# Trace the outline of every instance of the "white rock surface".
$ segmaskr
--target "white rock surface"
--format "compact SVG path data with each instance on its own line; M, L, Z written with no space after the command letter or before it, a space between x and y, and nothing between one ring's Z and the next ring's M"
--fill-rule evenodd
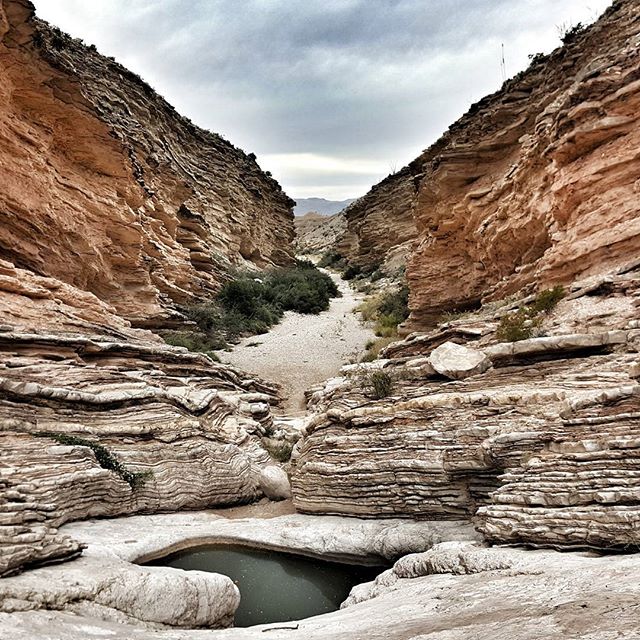
M640 556L636 554L607 556L512 549L485 549L464 544L439 545L431 552L402 560L377 580L375 593L369 584L360 589L360 602L335 612L292 623L276 623L243 629L211 630L192 630L150 629L114 621L106 621L97 615L77 615L68 611L30 610L0 615L0 637L15 640L80 640L112 638L122 640L352 640L639 640L638 605L640 598Z
M259 485L265 496L271 500L278 501L288 499L292 497L291 486L286 472L280 467L273 465L262 469L259 478Z
M428 359L434 370L438 373L452 379L463 379L473 375L479 374L487 370L491 365L491 361L483 352L461 345L451 342L446 342L432 351Z

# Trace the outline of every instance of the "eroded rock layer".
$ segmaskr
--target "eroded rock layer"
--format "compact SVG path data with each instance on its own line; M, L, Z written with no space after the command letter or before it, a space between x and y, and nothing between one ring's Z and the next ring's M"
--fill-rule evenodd
M159 321L175 303L215 292L230 265L250 263L260 266L285 263L291 259L293 232L291 202L275 181L261 171L254 159L215 134L201 130L179 114L139 78L110 59L33 17L33 7L28 0L1 0L0 11L0 159L3 169L0 175L0 258L40 276L52 277L86 291L115 306L120 314L140 322Z
M640 542L640 475L638 461L640 438L640 393L638 355L640 344L640 273L633 270L590 283L578 284L536 330L543 335L514 342L499 342L495 336L499 318L513 312L508 305L445 324L430 334L412 337L385 350L386 360L345 368L345 377L331 381L311 399L312 416L294 453L292 484L296 508L304 512L383 517L404 515L447 519L472 518L486 538L495 542L525 542L533 545L620 548ZM379 384L386 378L391 388Z
M409 327L413 330L428 330L442 312L477 307L482 300L497 300L529 286L533 288L558 283L564 284L616 268L636 257L640 248L640 213L638 208L640 68L636 45L640 32L640 2L616 1L595 25L565 38L565 45L548 56L536 55L528 69L504 84L501 90L477 103L438 140L409 166L383 181L345 211L348 231L336 246L358 264L376 265L397 253L408 256L407 275L411 291Z
M413 212L417 190L421 177L421 162L413 162L408 166L393 174L372 188L370 192L347 207L343 213L348 229L336 240L335 249L351 263L367 270L372 271L380 267L389 272L405 266L413 246L417 233Z
M249 502L262 495L259 485L260 469L271 462L259 439L271 429L270 403L275 403L277 390L199 355L148 341L114 341L111 337L34 334L0 331L0 487L0 574L9 573L23 566L79 552L79 546L55 532L62 523L82 518L209 507L217 505ZM114 471L91 445L99 445L133 477Z
M174 305L214 294L231 265L267 266L292 260L292 202L250 157L216 135L200 130L178 114L141 80L111 60L34 18L32 4L26 0L0 0L0 427L0 575L81 553L82 545L57 532L59 526L74 519L197 508L248 502L262 496L260 473L273 462L260 441L272 428L271 405L278 402L276 388L185 349L170 347L154 334L137 326L183 322Z

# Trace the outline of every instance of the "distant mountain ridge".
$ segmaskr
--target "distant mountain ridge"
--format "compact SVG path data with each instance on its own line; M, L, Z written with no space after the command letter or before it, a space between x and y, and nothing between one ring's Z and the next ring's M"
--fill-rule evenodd
M301 198L296 200L296 205L294 209L295 216L301 216L311 212L316 212L325 215L332 215L339 212L356 200L355 198L338 201L329 200L322 198L313 197L311 198Z

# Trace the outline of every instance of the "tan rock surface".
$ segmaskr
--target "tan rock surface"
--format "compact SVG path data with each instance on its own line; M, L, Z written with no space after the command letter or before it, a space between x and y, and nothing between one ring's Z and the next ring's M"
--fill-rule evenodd
M1 174L0 179L0 257L40 276L52 277L92 293L138 323L165 316L173 302L184 302L196 295L208 295L218 287L225 271L232 264L252 263L261 266L290 261L293 232L291 202L276 182L261 171L254 160L217 135L201 130L182 117L139 78L116 63L33 18L33 6L26 0L1 0L0 11L0 101Z
M327 216L312 212L302 216L296 217L294 221L296 235L295 244L297 254L320 255L334 248L338 239L346 232L346 222L343 213Z
M546 57L535 57L528 70L507 81L499 91L480 100L435 143L403 170L387 178L344 211L349 230L336 246L357 263L369 265L387 261L396 251L408 258L407 275L410 287L410 330L427 330L444 311L472 308L484 300L497 300L527 287L541 287L607 272L637 258L640 247L640 214L637 197L640 162L637 156L638 140L639 62L635 44L640 34L638 1L616 1L598 22Z

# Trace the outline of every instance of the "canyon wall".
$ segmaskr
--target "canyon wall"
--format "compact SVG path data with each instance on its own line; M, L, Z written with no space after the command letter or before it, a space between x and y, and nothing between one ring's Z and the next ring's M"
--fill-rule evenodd
M488 541L542 546L627 549L640 543L640 476L638 463L640 436L640 320L640 269L636 268L575 286L553 311L545 314L537 336L515 342L501 342L496 332L502 317L512 312L514 306L491 307L389 346L377 362L346 366L341 377L332 380L310 400L312 414L292 458L292 487L296 509L305 513L379 517L408 516L429 519L471 519ZM375 381L389 381L384 388Z
M184 322L175 305L215 294L232 266L267 267L293 261L293 203L250 156L215 134L196 128L131 72L36 18L28 0L0 0L0 385L0 575L81 553L82 545L58 533L59 526L73 519L207 507L248 502L263 496L261 471L274 463L261 443L274 429L271 407L279 402L277 388L212 361L208 356L169 346L147 329Z
M406 169L388 178L345 211L349 231L335 245L355 261L382 258L405 243L385 246L385 233L410 211L417 229L408 260L412 336L383 350L380 360L347 367L309 400L312 414L293 455L292 484L295 507L302 512L374 517L410 516L431 519L470 518L488 542L541 546L631 549L640 543L638 448L640 432L640 207L638 197L640 169L640 59L636 53L640 34L640 1L615 2L595 25L567 33L565 46L547 57L536 56L528 69L476 105ZM563 284L564 300L537 313L535 292ZM519 326L520 334L508 334L509 325ZM443 311L467 311L442 317Z
M635 45L640 31L640 5L633 0L613 3L601 19L586 30L567 35L565 45L548 56L535 55L529 68L504 84L500 90L477 103L435 143L410 165L381 183L345 211L349 230L341 245L352 260L363 263L383 260L396 247L404 254L406 243L415 238L415 250L409 252L407 275L411 292L409 329L428 329L442 312L477 307L482 300L497 300L526 288L538 288L606 272L634 258L640 249L640 214L638 206L640 66Z
M334 248L337 252L346 257L349 262L370 272L382 267L383 271L391 273L405 266L411 251L417 232L413 216L413 211L417 189L420 180L421 162L414 162L399 171L390 175L372 188L370 192L347 207L343 213L348 229L336 240Z
M112 305L124 316L140 324L158 323L171 314L172 305L215 292L229 267L251 263L259 267L289 262L292 257L293 221L291 201L272 178L260 170L253 155L247 155L217 135L200 129L181 116L137 76L95 50L34 18L32 4L26 0L4 0L0 5L0 129L3 171L0 177L0 258L40 276L52 277L93 294Z

